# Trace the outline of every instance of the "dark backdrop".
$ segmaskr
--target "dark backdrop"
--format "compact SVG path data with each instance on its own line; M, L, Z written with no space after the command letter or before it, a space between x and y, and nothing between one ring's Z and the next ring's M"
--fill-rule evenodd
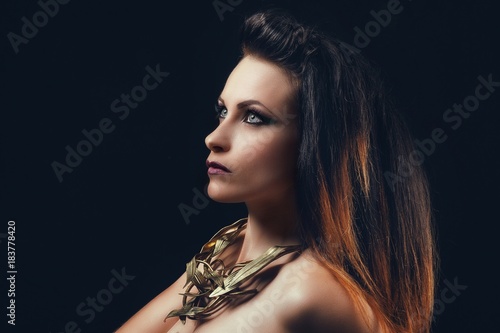
M203 139L215 126L213 105L238 57L237 32L243 16L272 2L319 26L350 44L359 46L360 51L383 69L402 111L418 140L428 142L433 130L442 128L447 140L429 148L424 164L430 178L442 261L436 305L434 332L485 332L498 327L498 291L496 274L498 229L496 182L499 166L498 126L500 107L500 87L491 86L491 92L461 122L442 119L448 109L465 101L472 103L479 76L499 82L499 13L494 1L449 1L401 0L398 14L393 14L390 22L371 32L370 40L356 40L357 29L376 28L374 15L387 7L392 1L217 1L226 10L219 16L212 1L73 1L48 8L53 17L39 13L42 4L32 1L1 1L1 160L2 174L0 212L2 326L7 320L7 225L12 219L16 226L16 326L7 325L12 332L111 332L183 273L186 262L216 230L245 215L244 207L204 201L203 194L207 180L205 162L208 153ZM148 67L170 74L149 92L141 88ZM53 167L65 165L69 147L88 155L80 159L71 156L72 169L59 169L59 180ZM112 102L133 91L140 101L125 113L125 102ZM79 143L86 138L83 130L93 133L94 144ZM179 206L192 211L188 219L182 216ZM103 303L91 308L91 297ZM28 26L35 20L39 27L37 32ZM100 125L109 133L95 134ZM122 282L115 282L114 276L122 274ZM461 287L450 290L449 284Z

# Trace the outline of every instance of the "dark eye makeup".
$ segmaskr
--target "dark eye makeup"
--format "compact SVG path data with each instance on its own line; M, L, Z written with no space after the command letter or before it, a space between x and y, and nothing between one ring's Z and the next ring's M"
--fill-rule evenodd
M265 116L259 111L251 108L246 108L244 122L254 125L265 125L270 124L274 122L274 120L270 118ZM217 103L215 106L216 118L220 119L221 118L226 118L228 111L224 105Z

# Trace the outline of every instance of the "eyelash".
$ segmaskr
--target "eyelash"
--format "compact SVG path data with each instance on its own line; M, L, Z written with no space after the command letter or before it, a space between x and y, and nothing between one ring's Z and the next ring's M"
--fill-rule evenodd
M257 126L262 125L266 125L272 123L272 119L269 118L263 115L258 111L254 109L247 109L245 116L245 119L248 119L248 116L252 114L259 118L260 122L254 123L246 121L244 121L248 123L251 125L255 125ZM223 118L221 115L222 111L226 110L227 111L226 107L222 105L216 104L215 106L216 118Z

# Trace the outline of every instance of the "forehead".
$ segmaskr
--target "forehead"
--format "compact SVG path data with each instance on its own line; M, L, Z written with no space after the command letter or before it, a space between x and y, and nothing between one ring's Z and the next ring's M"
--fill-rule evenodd
M284 70L278 66L270 62L254 56L246 55L233 70L227 79L226 84L221 94L222 99L226 102L226 106L231 107L231 104L237 104L246 100L257 100L266 106L269 110L281 113L285 112L289 112L295 109L295 98L296 88L290 75Z

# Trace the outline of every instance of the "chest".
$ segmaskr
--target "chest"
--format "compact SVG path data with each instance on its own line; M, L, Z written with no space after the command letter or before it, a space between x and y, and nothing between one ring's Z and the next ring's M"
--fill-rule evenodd
M185 325L179 320L167 333L290 333L285 327L281 314L286 309L286 300L277 289L270 286L272 288L266 288L257 295L248 300L243 303L233 307L229 306L221 310L207 320L197 322L187 319Z

